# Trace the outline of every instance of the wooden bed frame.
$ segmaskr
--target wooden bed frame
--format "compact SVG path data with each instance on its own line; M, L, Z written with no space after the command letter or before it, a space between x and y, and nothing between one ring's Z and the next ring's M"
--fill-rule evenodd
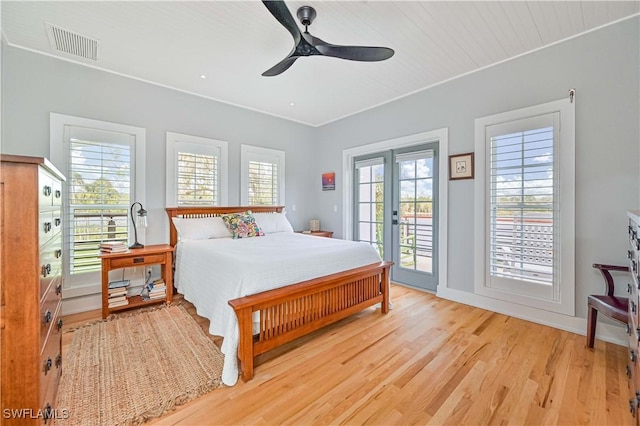
M377 263L317 278L228 301L237 316L239 328L239 341L238 354L242 379L246 382L254 377L254 357L378 303L381 303L381 312L386 315L389 304L389 272L392 262L383 261ZM248 211L274 213L283 211L283 206L252 206L250 207L192 207L166 208L170 224L170 244L175 247L178 241L177 231L171 218L175 217L186 218L216 217L228 213ZM254 335L252 325L253 312L259 312L260 321L258 333Z

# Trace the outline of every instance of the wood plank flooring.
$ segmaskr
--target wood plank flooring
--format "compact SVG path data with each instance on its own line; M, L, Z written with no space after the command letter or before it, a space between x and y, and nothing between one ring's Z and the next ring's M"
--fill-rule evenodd
M149 423L158 425L261 424L444 424L467 425L498 424L529 425L628 425L633 421L628 411L628 395L626 374L627 352L624 347L597 340L595 350L586 349L585 337L438 298L433 295L394 285L392 289L393 308L388 315L381 315L378 308L371 308L259 358L253 381L213 391ZM91 314L68 317L65 329L99 317L99 310ZM208 320L197 316L192 305L182 301L203 328L208 330ZM69 350L72 332L63 334L63 350ZM220 338L210 336L219 345Z

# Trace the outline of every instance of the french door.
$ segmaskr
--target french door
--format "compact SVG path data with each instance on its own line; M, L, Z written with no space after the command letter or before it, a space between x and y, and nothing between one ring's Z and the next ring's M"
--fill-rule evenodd
M437 226L438 180L437 142L395 150L391 150L354 158L354 240L367 242L377 248L382 258L394 262L391 272L391 279L395 282L432 291L436 291L437 281Z

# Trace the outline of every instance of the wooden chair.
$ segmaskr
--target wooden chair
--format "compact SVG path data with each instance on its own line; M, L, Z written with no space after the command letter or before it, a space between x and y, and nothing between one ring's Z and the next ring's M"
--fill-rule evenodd
M592 349L594 346L597 318L598 312L624 324L628 324L628 312L629 298L614 296L614 281L610 271L629 271L628 266L620 266L597 264L591 265L600 271L607 285L607 291L606 295L588 295L587 346Z

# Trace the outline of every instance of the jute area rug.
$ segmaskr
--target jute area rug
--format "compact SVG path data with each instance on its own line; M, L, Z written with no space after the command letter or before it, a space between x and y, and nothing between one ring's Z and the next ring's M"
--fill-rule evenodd
M58 420L57 425L134 425L159 416L175 407L221 386L223 356L217 347L205 334L200 327L182 306L171 305L157 309L134 313L82 327L74 331L72 343L64 364L56 407L68 410L69 418Z

